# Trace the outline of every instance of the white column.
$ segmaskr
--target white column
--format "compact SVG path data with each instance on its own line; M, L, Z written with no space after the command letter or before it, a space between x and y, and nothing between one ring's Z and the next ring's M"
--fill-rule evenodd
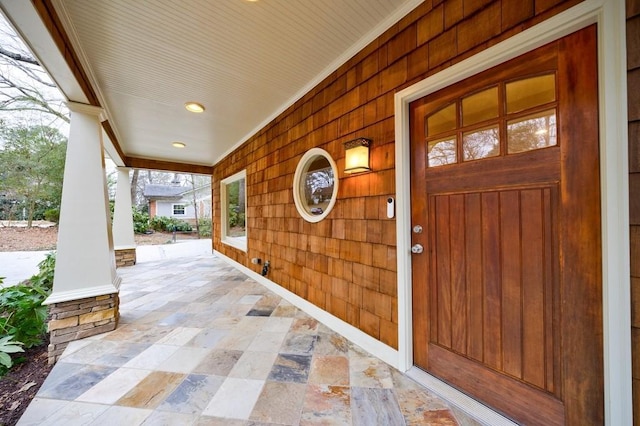
M111 230L103 150L102 131L99 117L102 109L97 107L70 102L68 106L71 112L70 130L67 148L61 206L53 291L45 303L49 304L117 293L119 289L121 279L116 272L114 251Z
M134 238L134 233L131 196L131 187L129 174L130 168L122 167L118 167L118 173L113 225L113 232L114 246L115 250L135 249L136 245Z

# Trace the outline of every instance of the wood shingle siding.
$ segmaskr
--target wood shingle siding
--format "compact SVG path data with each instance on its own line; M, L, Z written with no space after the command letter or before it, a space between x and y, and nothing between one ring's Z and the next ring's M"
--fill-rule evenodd
M574 5L580 1L540 1L434 0L424 2L329 76L213 168L214 244L216 250L257 272L258 268L249 261L255 257L271 261L271 269L267 278L394 348L398 348L398 330L395 219L386 218L386 197L395 197L394 93L558 13ZM339 170L339 193L334 209L322 222L307 223L298 215L293 202L293 178L298 161L305 152L315 146L326 150L336 162ZM248 253L242 252L220 242L220 181L242 169L247 169L247 209ZM359 137L371 138L371 173L344 175L344 142Z

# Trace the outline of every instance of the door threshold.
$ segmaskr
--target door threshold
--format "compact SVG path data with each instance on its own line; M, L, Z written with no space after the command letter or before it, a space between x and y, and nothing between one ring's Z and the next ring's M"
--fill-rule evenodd
M490 426L518 426L517 424L490 408L435 377L417 367L413 366L407 371L404 374L426 388L439 396L483 425Z

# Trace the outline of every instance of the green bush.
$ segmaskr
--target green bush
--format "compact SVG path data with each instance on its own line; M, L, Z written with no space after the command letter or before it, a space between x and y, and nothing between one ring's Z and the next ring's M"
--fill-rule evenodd
M237 212L232 209L228 210L228 222L230 227L234 227L238 225L239 220L239 216Z
M134 230L135 233L144 233L149 230L149 215L141 211L136 207L132 207Z
M212 221L209 217L204 219L200 219L199 222L199 233L200 237L211 237L212 235Z
M24 349L22 349L22 342L16 341L13 338L13 336L0 336L0 376L4 375L8 369L12 368L13 362L10 354L20 352L24 352Z
M172 219L170 227L168 230L174 231L190 232L193 230L191 225L189 223L182 221L174 219Z
M36 346L42 343L42 338L46 332L46 323L48 311L48 307L42 304L52 291L55 266L55 253L51 252L46 257L39 265L39 272L28 280L17 285L0 289L0 336L11 336L13 341L22 342L25 348Z
M150 226L152 230L159 231L163 231L170 232L174 231L188 232L192 231L191 225L181 220L173 218L162 216L157 216L151 219Z
M164 231L166 227L167 227L169 222L169 218L164 216L156 216L150 220L150 228L156 231Z
M60 213L59 209L55 208L51 208L44 211L44 219L47 221L58 223L59 221L59 217Z
M56 256L55 252L51 252L46 255L45 259L38 264L39 270L37 274L32 276L29 281L32 285L37 286L43 289L47 292L50 293L52 289L54 277Z
M19 284L0 290L0 334L11 336L17 341L23 342L25 348L36 346L42 343L42 338L46 330L47 306L41 305L50 293L38 285Z
M229 226L233 228L238 226L244 228L245 226L245 212L239 212L238 206L230 203L228 213Z

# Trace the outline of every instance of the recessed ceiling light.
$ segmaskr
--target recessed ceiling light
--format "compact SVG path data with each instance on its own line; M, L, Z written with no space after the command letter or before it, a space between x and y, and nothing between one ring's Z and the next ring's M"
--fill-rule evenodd
M186 146L187 145L181 142L173 142L172 145L173 147L178 148L185 148Z
M196 113L200 113L205 111L205 107L201 104L196 102L187 102L186 104L185 102L185 107L188 111Z

